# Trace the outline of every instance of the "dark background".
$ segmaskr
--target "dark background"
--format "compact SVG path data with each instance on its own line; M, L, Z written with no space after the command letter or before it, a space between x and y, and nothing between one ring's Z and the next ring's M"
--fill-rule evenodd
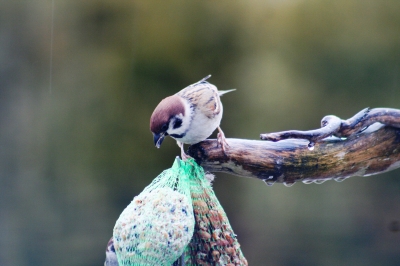
M222 127L227 137L257 139L260 133L292 129L310 129L318 127L321 118L330 113L346 119L365 107L383 107L400 108L400 0L347 0L325 1L310 0L262 1L145 1L55 0L52 20L52 1L17 1L0 1L0 265L103 265L106 245L118 216L131 200L162 171L172 165L174 158L180 152L173 139L167 139L160 150L155 149L149 127L149 117L160 100L209 74L213 75L209 81L223 90L237 87L236 92L223 96L224 114ZM395 231L400 219L400 171L396 171L372 177L354 177L341 183L329 181L321 185L295 184L291 189L279 184L268 188L262 181L218 174L213 187L228 215L250 265L400 265L400 232Z

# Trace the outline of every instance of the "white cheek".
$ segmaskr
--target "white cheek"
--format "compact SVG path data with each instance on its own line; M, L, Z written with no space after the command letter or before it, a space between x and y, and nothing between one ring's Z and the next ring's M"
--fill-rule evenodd
M188 118L182 115L183 114L179 114L175 117L182 120L182 123L180 127L174 129L175 119L172 119L169 125L169 127L167 131L168 134L182 134L186 132L187 131L190 124L190 118Z

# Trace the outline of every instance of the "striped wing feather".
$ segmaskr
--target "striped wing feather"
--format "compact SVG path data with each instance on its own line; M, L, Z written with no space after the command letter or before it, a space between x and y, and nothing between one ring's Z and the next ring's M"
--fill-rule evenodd
M221 104L219 98L219 94L217 88L213 85L209 83L202 83L200 84L196 84L189 86L177 93L180 96L189 100L192 104L197 106L197 109L209 118L213 118L221 112Z

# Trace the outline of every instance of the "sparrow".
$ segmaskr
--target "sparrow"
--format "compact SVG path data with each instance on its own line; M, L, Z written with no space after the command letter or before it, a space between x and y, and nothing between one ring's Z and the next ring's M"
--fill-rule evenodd
M106 259L104 265L105 266L119 266L119 265L117 257L114 246L113 238L112 236L108 243L106 249Z
M224 152L228 146L225 136L220 127L223 111L223 107L220 98L222 95L235 90L218 91L216 86L206 81L211 75L207 76L194 84L188 86L177 93L162 100L157 106L152 114L150 121L150 129L153 134L155 147L159 148L166 136L170 136L176 140L178 145L181 149L181 157L185 160L190 157L184 153L184 144L196 144L206 139L218 128L218 145L220 145Z

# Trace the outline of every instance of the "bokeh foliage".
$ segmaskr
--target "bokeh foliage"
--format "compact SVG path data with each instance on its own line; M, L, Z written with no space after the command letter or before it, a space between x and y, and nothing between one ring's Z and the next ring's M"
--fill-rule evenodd
M0 2L0 197L0 265L102 265L104 250L118 215L131 200L164 169L170 167L179 150L172 139L166 140L159 151L153 146L148 120L159 100L210 74L214 76L209 80L221 89L237 88L237 92L223 96L224 112L222 127L228 137L257 139L260 133L291 129L309 129L318 127L320 118L331 113L346 119L367 106L400 108L400 1L356 0L319 1L315 0L254 1L103 1L99 0L77 1L16 1ZM332 181L319 185L297 184L289 189L280 184L269 188L260 181L218 174L214 188L230 219L246 257L251 265L400 265L400 233L389 229L400 220L400 179L398 170L386 174L365 178L355 177L342 183ZM54 2L54 21L51 13Z

